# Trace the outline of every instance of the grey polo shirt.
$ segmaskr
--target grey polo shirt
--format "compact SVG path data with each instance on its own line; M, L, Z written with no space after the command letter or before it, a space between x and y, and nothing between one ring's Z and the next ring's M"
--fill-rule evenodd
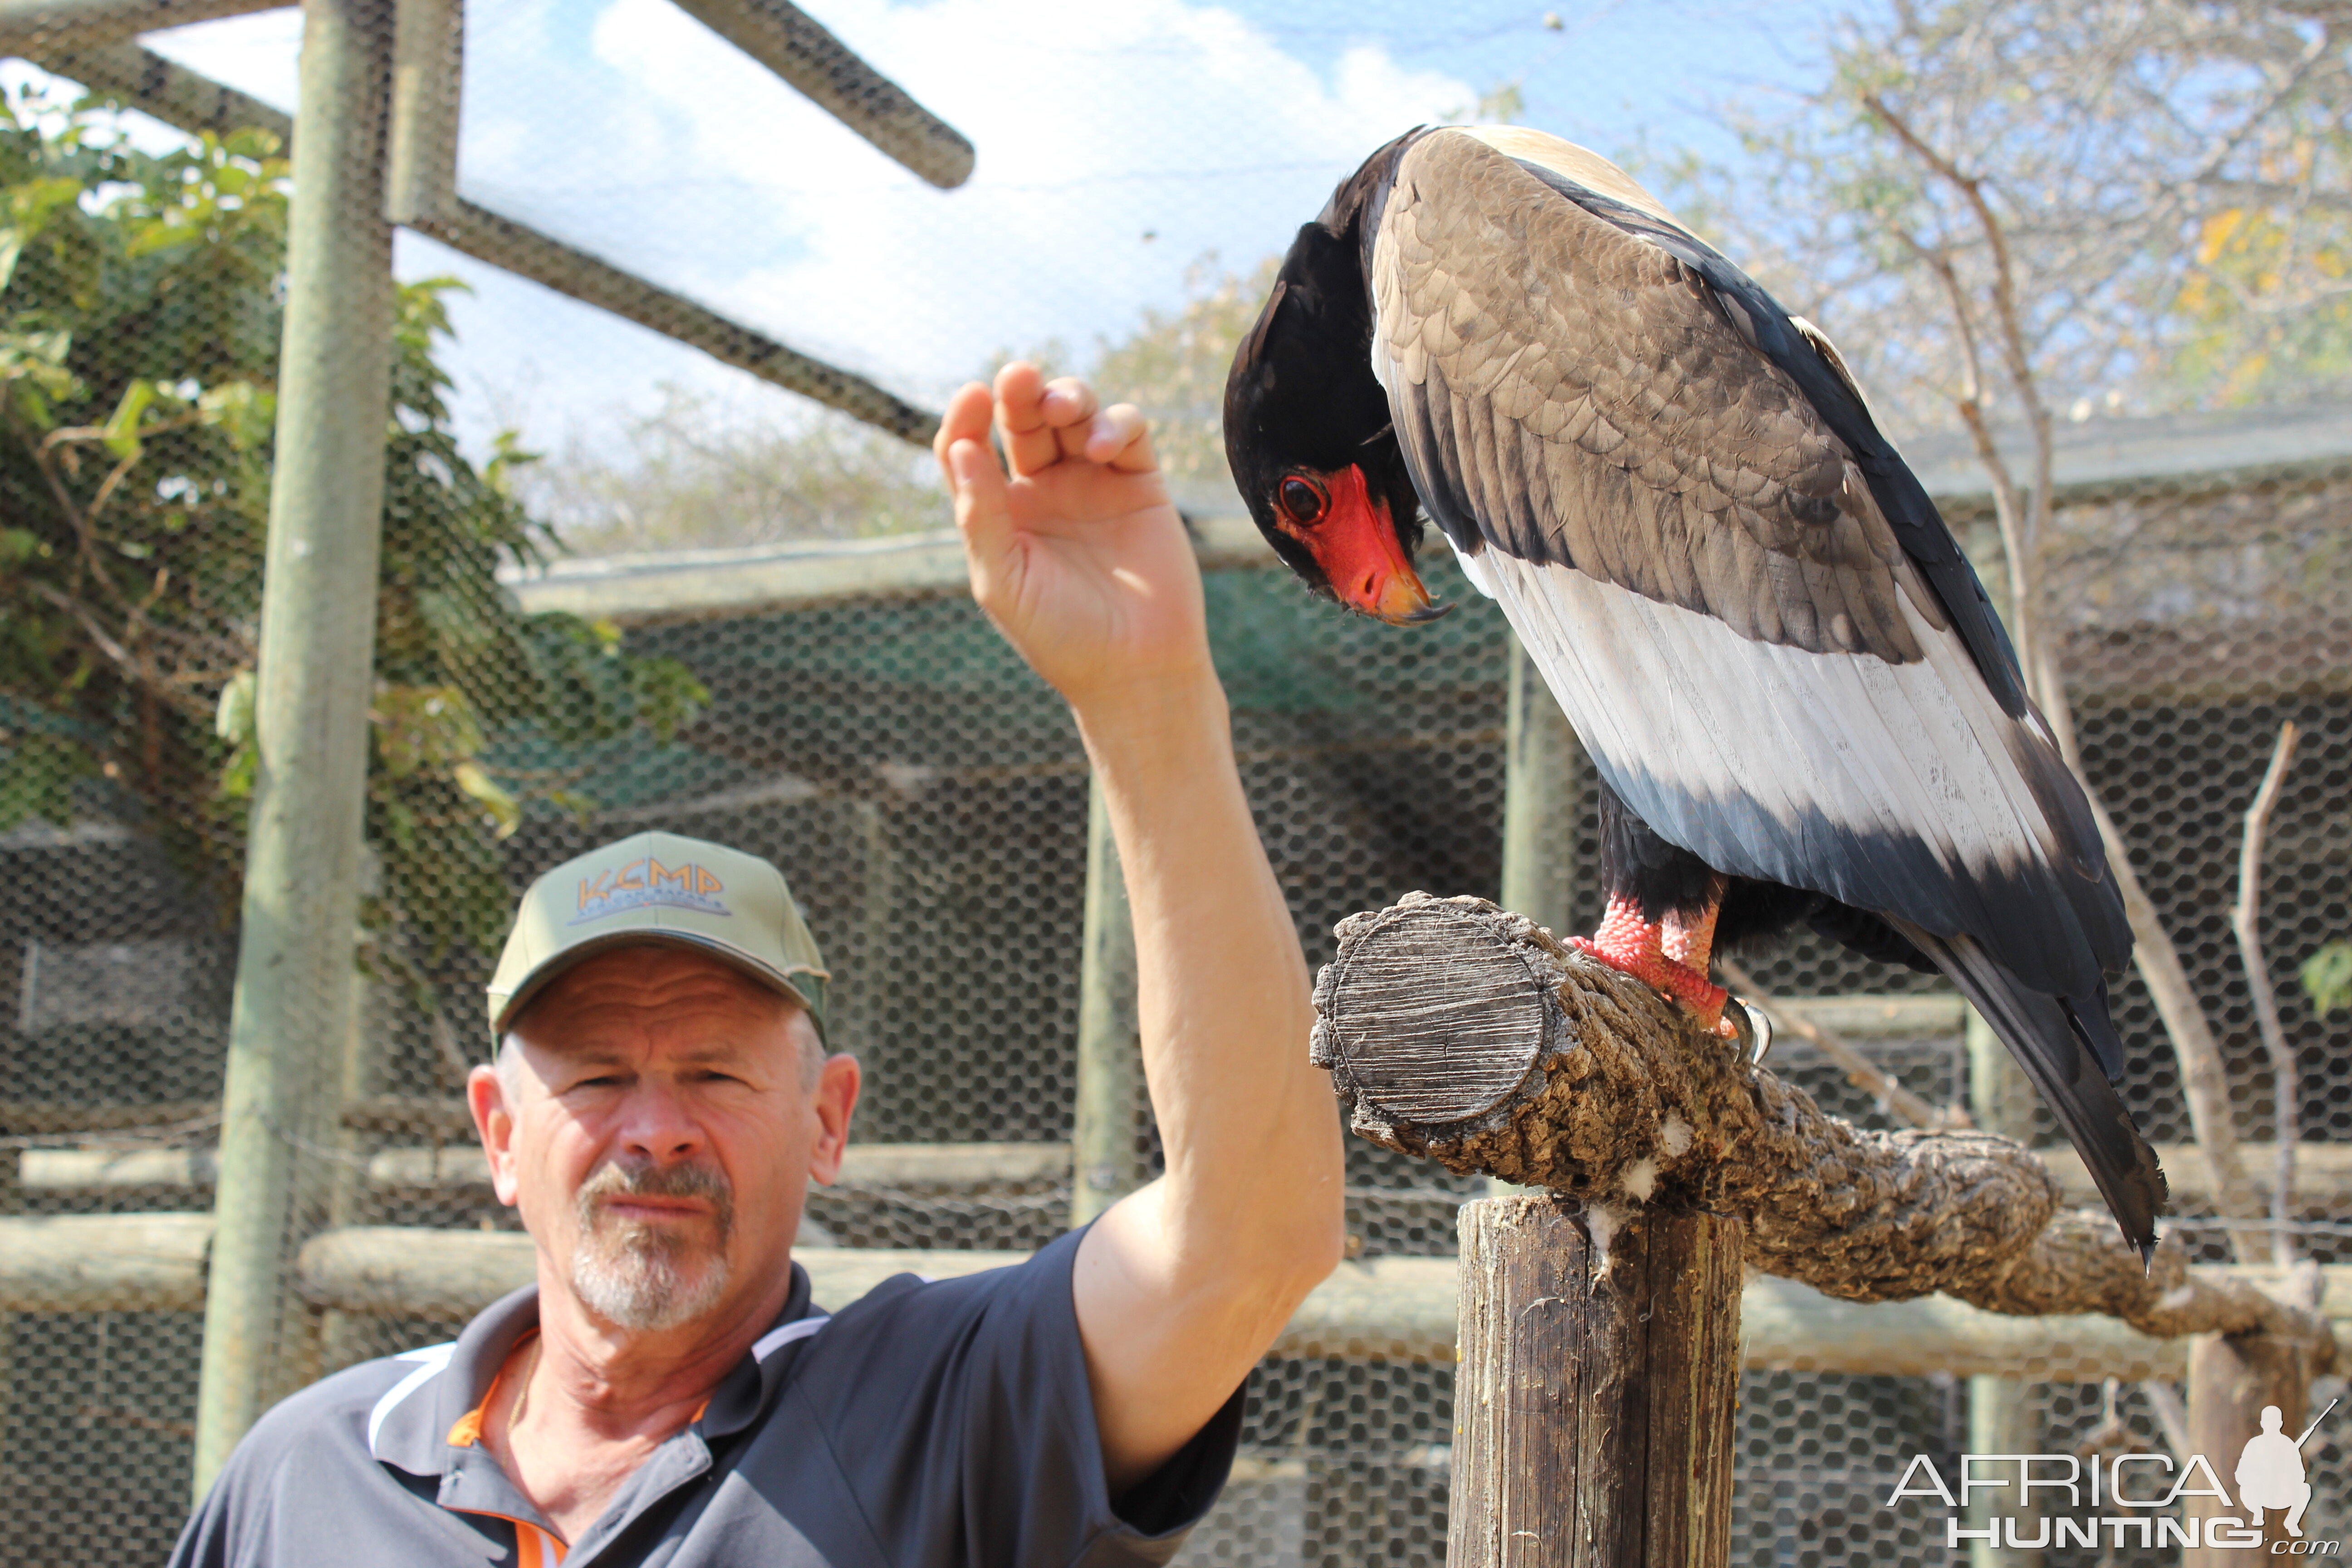
M566 1549L478 1438L478 1409L508 1352L539 1321L535 1286L491 1305L453 1343L360 1364L290 1397L268 1413L236 1449L177 1544L173 1568L243 1568L328 1562L353 1568L541 1568L635 1564L682 1568L1109 1568L1165 1563L1223 1485L1239 1429L1241 1390L1167 1466L1115 1502L1108 1494L1070 1284L1079 1233L1070 1233L1020 1266L935 1282L898 1275L830 1318L812 1307L806 1274L795 1264L791 1296L776 1323L720 1384L698 1417L653 1452L593 1527Z

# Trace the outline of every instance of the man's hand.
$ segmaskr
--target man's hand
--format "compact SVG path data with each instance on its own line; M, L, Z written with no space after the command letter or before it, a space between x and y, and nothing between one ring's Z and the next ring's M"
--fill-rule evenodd
M1091 387L1072 377L1045 384L1034 366L1016 361L997 374L992 411L1012 468L1009 481L987 442L992 401L989 387L970 384L952 398L933 446L954 498L977 602L1033 668L1079 710L1137 682L1194 681L1211 672L1198 571L1189 539L1166 493L1141 415L1127 404L1102 410Z
M1074 1304L1089 1372L1107 1476L1115 1496L1164 1464L1217 1413L1310 1289L1337 1263L1342 1240L1342 1154L1328 1078L1308 1063L1309 986L1294 925L1256 835L1234 761L1228 710L1209 658L1197 563L1160 479L1139 415L1127 406L1098 413L1092 390L1076 380L1043 385L1034 366L1012 364L997 376L993 409L1012 462L1009 482L986 446L990 390L970 385L951 403L937 444L955 492L977 599L1016 647L1072 704L1117 839L1137 944L1139 1026L1146 1075L1166 1158L1166 1174L1110 1207L1082 1241L1073 1270Z

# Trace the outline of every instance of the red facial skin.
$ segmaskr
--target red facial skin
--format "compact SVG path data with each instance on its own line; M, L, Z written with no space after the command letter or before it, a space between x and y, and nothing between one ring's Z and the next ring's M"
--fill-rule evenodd
M1308 549L1342 605L1393 625L1414 624L1433 617L1433 599L1405 556L1386 503L1370 498L1362 468L1352 465L1336 473L1294 476L1318 480L1328 503L1316 521L1301 523L1283 503L1281 487L1277 485L1275 508L1276 526Z

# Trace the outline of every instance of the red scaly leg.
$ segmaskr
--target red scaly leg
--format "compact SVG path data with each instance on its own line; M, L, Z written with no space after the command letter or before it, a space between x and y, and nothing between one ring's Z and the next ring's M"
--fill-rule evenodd
M1603 921L1592 938L1573 937L1570 944L1611 966L1632 975L1681 1003L1708 1029L1724 1033L1723 1007L1728 993L1708 981L1706 971L1723 885L1719 879L1706 908L1694 917L1670 913L1663 922L1644 921L1638 902L1616 894L1611 897Z

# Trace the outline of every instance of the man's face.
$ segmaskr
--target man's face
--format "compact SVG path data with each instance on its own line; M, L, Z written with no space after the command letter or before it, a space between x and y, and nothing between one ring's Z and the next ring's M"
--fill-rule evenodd
M662 1332L710 1318L731 1323L781 1292L808 1181L836 1173L859 1081L854 1058L833 1057L810 1088L806 1064L814 1049L814 1026L802 1007L711 957L675 946L620 948L583 963L550 985L516 1021L499 1068L477 1068L468 1089L500 1201L517 1205L543 1258L543 1285L565 1282L592 1316L625 1332Z

